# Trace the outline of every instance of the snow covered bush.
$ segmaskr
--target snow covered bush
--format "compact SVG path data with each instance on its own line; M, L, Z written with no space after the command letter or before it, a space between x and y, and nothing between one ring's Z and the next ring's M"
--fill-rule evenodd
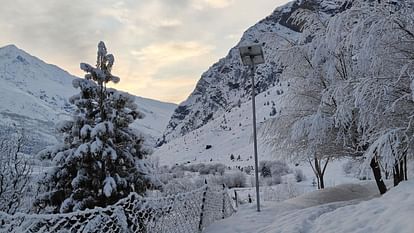
M259 162L259 170L261 174L261 176L266 177L270 177L277 176L281 177L282 176L290 173L291 172L289 167L285 162L277 160L273 161L269 161L265 160Z
M271 164L271 171L272 175L277 175L282 176L291 173L291 171L289 167L285 162L281 161L273 161Z
M225 173L226 167L224 164L219 164L219 163L215 165L215 170L217 174L222 175Z
M247 183L246 182L246 176L244 172L238 171L230 172L223 173L223 175L215 173L216 174L206 174L202 176L198 176L194 177L193 176L189 176L182 178L175 179L175 178L169 180L164 187L167 190L176 190L173 185L178 186L177 190L185 191L189 191L193 188L197 188L202 186L206 180L209 185L215 185L220 186L224 185L229 188L240 187L246 187ZM186 188L179 188L184 186L186 185L190 186Z
M307 179L306 178L306 177L301 169L298 168L294 170L294 174L296 182L301 182Z
M121 80L110 73L114 63L114 55L108 54L104 42L99 42L98 47L96 67L84 63L80 63L80 68L87 73L84 79L73 79L73 87L80 89L80 93L70 98L70 102L76 106L76 111L72 120L63 122L57 127L64 137L64 143L53 148L42 152L40 156L52 159L56 166L41 179L41 188L44 192L35 203L36 208L44 209L49 206L56 212L70 212L98 206L103 207L114 203L132 192L142 193L151 186L151 168L145 160L146 152L142 147L143 138L128 127L135 119L144 117L141 113L137 111L137 107L132 97L128 94L106 87L109 82L117 83Z
M341 166L345 174L349 176L355 177L362 180L371 179L372 177L371 171L369 171L369 167L363 166L362 165L363 161L364 163L364 159L362 158L354 158L349 160ZM390 176L389 176L384 177L389 180Z
M182 178L171 179L166 185L163 186L163 195L169 195L183 193L191 191L201 187L205 184L204 183L203 179L199 178L196 179Z
M262 187L262 192L263 200L266 201L282 201L296 197L305 193L305 192L304 188L291 181L289 181L286 183L279 184L274 186Z
M245 166L247 167L243 167L245 168L243 169L246 174L250 175L251 174L253 169L252 166Z
M171 174L173 178L180 178L184 177L185 170L184 166L176 166L172 167L169 173L170 174Z
M201 166L198 171L200 175L207 175L215 172L214 171L210 166Z
M185 177L185 169L183 165L179 165L181 166L174 166L171 168L170 168L167 166L157 167L155 170L155 174L154 174L161 183L165 185L166 184L168 184L171 180L176 179L180 179Z
M181 167L182 170L193 172L199 172L200 175L207 175L209 174L216 175L214 174L223 175L226 169L226 167L225 165L220 163L209 164L199 163L201 164L183 165L177 165L172 167L172 169L175 169L175 167Z
M266 184L264 185L270 186L277 185L282 183L282 177L279 175L274 175L270 177L264 177L263 176L262 181L258 181L262 184Z
M234 172L225 173L223 176L223 183L229 188L237 188L246 187L246 174L240 171L236 171Z

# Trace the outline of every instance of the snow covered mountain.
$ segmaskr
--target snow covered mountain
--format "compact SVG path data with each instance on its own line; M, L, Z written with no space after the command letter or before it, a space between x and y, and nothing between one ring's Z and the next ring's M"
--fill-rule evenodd
M183 136L172 139L171 141L157 148L152 156L160 157L160 164L166 164L185 163L189 162L193 163L218 162L231 165L251 165L253 152L252 139L252 111L251 100L225 111L222 115L211 120L203 126L188 133ZM281 82L256 96L257 116L257 126L259 129L270 119L279 115L281 111L280 105L283 100L284 90L288 87L288 82ZM259 136L259 154L261 159L272 159L273 157L270 147ZM230 158L232 154L237 159L240 155L240 160L232 161Z
M1 95L0 102L0 134L2 130L11 127L23 128L25 136L29 137L27 151L35 152L47 145L55 143L57 139L54 129L55 124L62 120L69 118L74 107L69 103L68 98L78 92L72 85L72 80L76 77L54 65L48 64L13 45L0 48L0 91ZM140 97L136 97L136 102L140 111L144 113L146 117L133 123L133 127L139 130L147 136L147 143L153 145L164 129L173 110L176 106L175 104L165 103Z
M238 48L239 46L254 43L262 43L267 63L258 67L256 87L259 93L263 92L277 85L284 67L281 61L282 55L281 51L293 44L311 42L313 37L313 33L321 26L321 22L348 8L351 4L347 1L341 0L298 0L276 9L273 13L250 28L246 31L237 45L229 51L228 55L216 63L202 75L195 89L189 97L176 108L163 136L160 140L160 145L173 139L184 135L198 128L219 117L225 112L249 100L251 91L251 84L248 75L248 69L241 64Z
M259 154L262 159L274 159L281 156L275 153L275 146L288 147L283 142L276 146L273 140L270 144L268 139L288 128L283 125L269 127L274 122L272 118L294 118L302 112L318 112L314 104L323 99L329 104L333 101L332 93L342 91L334 88L343 80L352 76L357 77L370 66L368 62L372 60L378 35L376 30L382 26L374 24L386 16L405 8L394 1L381 2L368 0L298 0L276 9L273 13L246 31L241 40L227 55L203 74L194 91L175 111L159 144L160 146L154 154L161 158L162 163L180 163L217 161L229 164L235 164L230 159L231 154L242 159L235 162L241 165L251 159L253 153L252 140L251 106L250 95L251 85L246 67L242 67L237 46L252 43L262 43L266 62L259 66L256 72L257 81L255 85L259 92L256 97L259 138ZM339 112L346 116L346 110L340 107ZM328 93L326 84L331 85L332 91ZM302 96L302 103L294 100ZM310 77L317 77L313 84ZM371 46L372 50L363 49ZM358 60L362 65L355 65ZM287 157L291 155L284 152Z

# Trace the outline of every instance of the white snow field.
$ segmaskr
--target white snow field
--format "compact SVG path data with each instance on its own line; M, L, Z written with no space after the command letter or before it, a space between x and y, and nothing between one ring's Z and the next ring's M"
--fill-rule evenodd
M236 214L229 218L220 221L213 224L206 229L205 233L304 233L408 233L414 232L414 184L413 180L400 183L397 187L390 189L384 196L379 195L374 182L361 182L357 184L345 184L305 194L299 197L282 202L263 202L260 213L256 212L255 203L242 205Z

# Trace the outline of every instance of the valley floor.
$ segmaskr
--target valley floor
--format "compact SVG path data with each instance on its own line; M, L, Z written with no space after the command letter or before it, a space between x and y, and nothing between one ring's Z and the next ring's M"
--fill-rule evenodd
M215 223L208 227L204 232L209 233L297 233L363 233L414 233L414 222L412 218L414 214L414 180L403 182L380 197L374 182L364 182L356 184L345 184L305 194L299 197L282 202L264 202L261 207L263 211L256 213L256 204L246 204L241 206L236 214L231 217Z

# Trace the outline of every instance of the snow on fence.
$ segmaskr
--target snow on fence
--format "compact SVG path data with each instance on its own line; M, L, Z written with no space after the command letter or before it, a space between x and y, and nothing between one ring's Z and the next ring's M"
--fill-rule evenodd
M87 233L91 232L107 232L162 233L191 233L200 232L207 226L213 222L230 216L235 212L231 199L226 190L219 187L214 187L206 185L201 188L188 192L161 198L144 198L134 193L123 199L111 206L104 208L100 208L65 214L45 214L41 215L29 214L21 214L9 215L0 211L0 232L77 232L83 232Z

